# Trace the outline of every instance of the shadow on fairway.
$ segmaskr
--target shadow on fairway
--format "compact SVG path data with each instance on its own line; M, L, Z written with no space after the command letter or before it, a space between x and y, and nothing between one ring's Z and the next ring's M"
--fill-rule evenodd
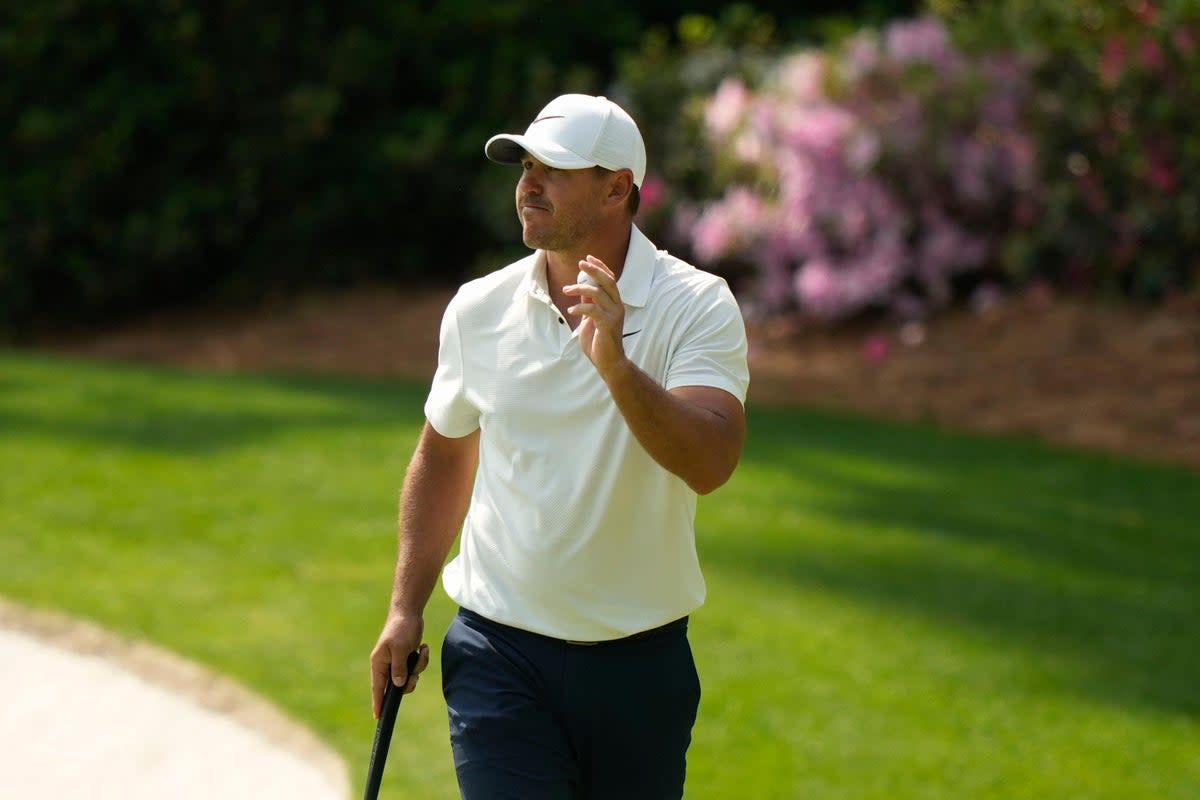
M209 374L157 367L103 365L58 358L21 357L6 359L5 394L0 399L0 431L78 440L81 446L100 446L194 455L210 454L295 431L339 429L420 423L425 389L407 381L355 380L318 376L238 376ZM230 391L230 386L245 386L243 394ZM24 393L34 400L22 403Z
M1195 679L1200 646L1194 631L1200 610L1200 474L1056 451L1030 443L957 436L924 427L894 426L823 413L753 412L743 466L742 502L780 504L780 485L795 488L795 502L830 522L830 534L854 543L845 549L814 542L787 530L707 538L702 543L704 563L717 569L750 571L756 578L821 587L876 606L919 615L1011 640L1040 652L1066 657L1075 666L1069 679L1086 692L1117 704L1149 705L1200 716L1200 682ZM906 546L873 549L872 540L898 530ZM771 473L771 489L759 489L753 477L760 469Z

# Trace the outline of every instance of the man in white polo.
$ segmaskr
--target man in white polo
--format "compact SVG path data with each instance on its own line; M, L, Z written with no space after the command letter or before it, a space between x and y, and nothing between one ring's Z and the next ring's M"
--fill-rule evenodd
M647 163L642 137L630 115L606 98L566 94L548 104L522 135L500 134L484 148L491 161L522 166L514 197L529 257L462 286L442 318L438 366L425 408L426 424L405 477L401 502L399 552L388 618L371 657L376 715L388 680L411 691L428 662L421 615L441 571L445 590L461 606L443 644L443 680L460 791L469 800L661 799L682 797L686 753L701 691L687 638L687 617L705 598L692 530L697 498L725 483L739 460L745 429L743 405L748 384L745 328L735 300L724 281L658 250L632 223ZM406 673L405 656L416 649L421 655L411 677ZM461 527L459 554L441 569Z

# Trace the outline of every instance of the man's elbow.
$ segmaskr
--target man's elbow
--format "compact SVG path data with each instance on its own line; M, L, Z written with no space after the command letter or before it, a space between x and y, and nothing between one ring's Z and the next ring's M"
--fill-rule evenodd
M736 458L732 461L714 465L702 472L690 476L686 481L689 487L698 495L708 495L726 483L732 475L737 463Z
M686 467L687 473L679 472L690 488L699 495L707 495L724 485L732 475L741 457L746 433L744 418L739 405L735 410L723 413L711 410L709 420L715 424L707 429L707 435L690 450L691 456Z

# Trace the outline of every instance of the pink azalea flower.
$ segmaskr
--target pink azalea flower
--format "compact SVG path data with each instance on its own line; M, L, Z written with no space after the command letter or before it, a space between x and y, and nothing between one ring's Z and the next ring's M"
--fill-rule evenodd
M754 240L762 227L764 210L762 202L754 193L744 187L732 187L721 200L707 207L696 222L693 229L693 246L698 256L705 261L715 261L730 254L737 244Z
M836 316L836 310L843 305L840 293L841 288L830 265L822 261L811 260L797 272L794 279L795 293L804 308L817 316L829 318Z
M1024 133L1014 132L1003 138L1004 149L1012 169L1014 177L1014 183L1018 188L1022 188L1032 176L1037 164L1037 156L1036 145L1032 137Z
M988 177L991 165L991 153L987 145L976 137L970 137L959 143L955 150L956 161L954 169L954 184L959 195L974 206L985 206L990 199L992 191Z
M1147 155L1148 171L1148 178L1154 189L1163 194L1172 194L1178 186L1178 177L1169 162L1169 157L1165 148L1160 145L1151 146Z
M987 260L990 250L987 241L970 234L940 214L939 219L928 227L919 245L917 270L929 281L936 281L939 276L952 274L981 266Z
M735 138L733 146L734 153L740 160L746 163L757 163L763 159L767 151L762 138L754 130L745 130Z
M649 213L660 207L665 201L667 186L662 176L656 173L647 173L640 188L640 201L639 212Z
M719 139L725 139L741 124L750 102L750 95L745 85L736 77L727 77L721 82L713 96L706 105L704 118L706 127L710 134Z
M838 320L870 307L893 308L901 287L928 307L947 302L955 273L982 268L999 256L993 226L1034 223L1041 204L1035 194L1039 160L1034 141L1023 126L1032 91L1027 64L1016 55L996 55L969 62L954 49L945 27L933 17L891 24L882 36L866 32L854 37L834 57L805 52L783 60L766 88L752 93L742 83L724 82L706 108L705 124L716 145L752 167L760 186L730 188L723 197L696 212L692 228L697 258L708 260L735 257L758 265L761 309L781 309L795 302L811 317ZM1115 39L1102 63L1117 79L1128 64L1127 44ZM933 65L932 83L909 87L909 64ZM982 81L980 93L963 93L961 76L969 67ZM1148 180L1177 179L1164 158L1157 169L1147 168ZM974 107L941 103L951 94L975 100ZM825 85L826 70L836 70L837 86ZM989 220L995 224L980 233L975 229Z
M1105 41L1100 58L1099 71L1101 81L1104 85L1110 87L1115 86L1124 71L1128 56L1128 48L1124 39L1116 36L1111 36Z
M870 72L876 69L880 62L881 56L878 37L866 30L855 35L848 40L845 50L845 62L844 66L847 79L851 81L857 81Z
M1181 55L1190 56L1195 52L1197 45L1197 37L1195 31L1189 28L1175 28L1171 33L1172 44Z
M1160 73L1166 69L1166 60L1161 46L1157 40L1151 36L1144 36L1139 43L1139 58L1142 66L1154 73Z
M848 110L831 104L822 104L817 106L786 109L782 114L780 136L782 144L790 148L809 152L816 158L835 158L844 140L855 124L855 118Z
M701 215L693 227L692 245L700 261L713 262L719 260L726 252L733 238L729 217L724 206L719 204L715 204L708 207Z
M853 171L861 173L866 172L874 166L878 159L881 151L881 144L880 137L876 131L864 127L856 130L846 138L845 155L846 163Z
M862 355L865 360L873 364L879 364L887 360L891 353L891 342L884 334L874 334L866 338L863 343L862 350Z
M816 52L806 51L785 58L778 68L778 80L786 96L797 103L804 104L818 102L824 98L825 65L822 57Z
M885 31L885 45L888 55L901 64L923 62L946 68L953 66L957 59L951 48L948 34L944 26L937 19L926 17L913 20L903 20L891 23Z

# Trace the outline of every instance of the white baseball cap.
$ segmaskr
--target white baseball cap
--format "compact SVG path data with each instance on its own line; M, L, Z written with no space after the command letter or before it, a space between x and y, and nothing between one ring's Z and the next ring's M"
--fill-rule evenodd
M606 98L580 94L566 94L558 97L545 106L523 134L499 134L489 139L485 146L485 154L492 161L504 164L518 164L526 152L546 165L562 169L579 169L598 166L614 171L625 168L632 170L635 185L641 186L646 170L646 150L641 134L634 120L619 106Z

